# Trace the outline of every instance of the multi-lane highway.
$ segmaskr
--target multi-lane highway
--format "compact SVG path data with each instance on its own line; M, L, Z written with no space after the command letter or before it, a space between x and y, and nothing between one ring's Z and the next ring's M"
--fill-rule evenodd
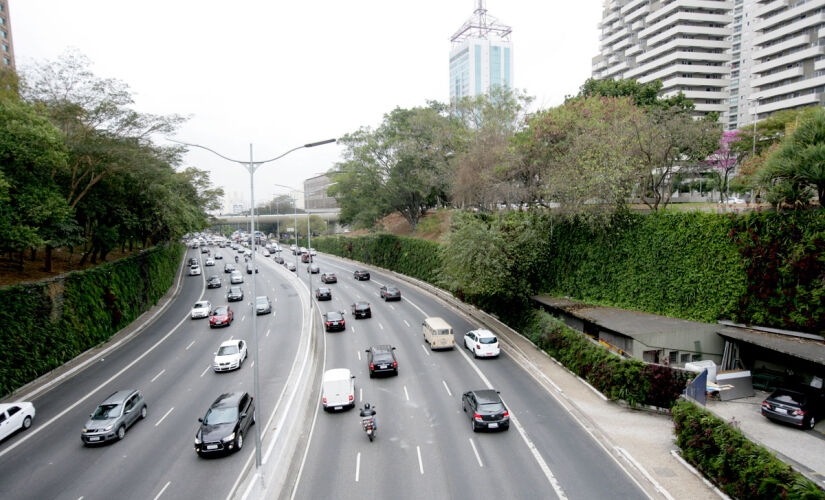
M188 313L198 299L210 300L213 305L224 304L230 276L223 269L224 262L234 262L235 251L213 247L212 252L225 256L212 267L202 267L206 256L190 249L185 258L196 257L201 263L203 275L189 277L184 271L181 293L143 333L72 378L33 400L38 413L32 428L0 443L0 497L7 499L83 499L225 498L237 488L243 467L254 459L254 435L247 436L242 452L219 458L198 458L192 446L198 422L217 395L232 391L253 391L252 351L239 371L217 374L210 368L214 353L221 342L231 338L251 341L252 296L250 275L244 273L244 301L231 303L236 317L231 327L210 330L207 319L191 320ZM297 292L295 275L270 262L261 262L257 281L258 295L268 295L273 303L273 314L258 316L260 389L258 424L264 429L291 369L302 330L303 312L308 306L308 297ZM96 405L112 392L133 387L142 391L148 404L148 417L130 428L123 441L97 447L83 447L80 437L81 429ZM204 280L215 273L224 281L221 288L207 289ZM241 258L240 270L246 271Z
M337 272L338 284L330 284L333 300L318 303L322 312L337 310L346 311L347 330L324 334L324 369L349 368L356 375L356 401L377 406L379 425L376 441L370 442L360 426L358 409L336 413L323 412L318 401L311 436L304 452L298 482L290 496L300 499L377 497L432 498L643 498L647 496L607 453L508 355L506 346L498 359L475 359L463 347L462 334L481 325L472 324L434 298L381 273L373 272L371 281L355 281L353 265L326 255L316 258L322 272ZM465 391L492 387L500 392L514 420L507 432L472 432L470 421L461 408L461 396ZM364 350L375 343L395 345L399 368L399 376L370 379ZM455 332L456 349L431 352L423 339L421 323L428 316L440 316L450 323ZM372 318L355 320L350 313L350 305L358 299L371 302ZM401 302L383 302L379 296L380 285L397 285L402 291ZM304 268L301 277L307 279Z
M648 495L508 353L506 344L499 359L475 360L462 346L462 333L477 327L433 297L375 271L370 281L353 280L354 265L328 256L315 257L322 272L336 272L339 283L330 285L334 300L317 304L320 311L346 311L347 330L333 333L314 332L304 323L308 306L306 265L299 265L296 274L259 255L258 294L271 297L274 314L258 316L260 389L258 424L265 431L291 371L302 335L321 335L319 369L350 368L356 376L356 403L368 401L377 407L379 427L376 441L370 442L362 430L357 409L335 413L322 412L317 398L295 457L291 457L294 472L284 488L269 495L302 499L389 496L405 498L602 498L644 498ZM0 497L9 499L226 498L249 491L242 482L246 468L254 461L254 436L246 436L243 451L224 457L201 459L192 450L197 421L217 395L230 391L252 391L252 355L237 372L216 374L210 369L213 353L221 342L233 337L251 341L252 294L249 274L244 274L245 300L231 304L235 311L235 323L226 328L210 330L207 319L193 320L188 315L194 302L201 299L224 305L229 276L222 269L237 253L229 249L212 249L225 257L213 267L203 267L203 276L183 276L180 294L143 333L72 378L36 398L37 418L32 428L0 443ZM79 433L90 412L110 393L125 388L141 389L149 406L149 415L130 429L123 441L92 448L82 446ZM463 391L486 388L499 390L513 417L509 431L474 433L460 403ZM432 353L422 339L421 322L428 316L441 316L455 328L456 349ZM399 376L370 379L364 349L377 344L395 345ZM350 303L366 299L372 304L372 318L355 320L350 313ZM377 292L382 284L396 284L402 291L401 302L383 302ZM223 278L222 288L207 290L204 280L213 273ZM185 256L205 260L196 249ZM313 275L313 289L320 285L318 275Z

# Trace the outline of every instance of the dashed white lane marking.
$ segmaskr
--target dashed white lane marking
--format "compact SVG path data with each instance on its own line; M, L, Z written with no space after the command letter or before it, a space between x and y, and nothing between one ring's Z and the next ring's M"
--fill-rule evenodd
M359 361L361 360L361 356L360 351L361 350L357 351L357 356Z
M164 373L165 373L165 369L163 369L149 381L151 382L149 383L153 382L157 379Z
M351 328L353 333L355 333L356 329L355 326L352 326Z
M403 320L403 321L407 327L411 327L411 325L405 320Z
M359 482L360 468L360 462L361 454L362 453L358 452L356 458L356 460L355 482Z
M389 304L387 305L393 310L395 310L395 307L393 305Z
M160 491L154 498L154 500L156 500L162 496L162 495L171 484L171 481L168 481Z
M171 407L161 418L155 425L155 427L159 426L163 421L174 409L174 407Z
M416 446L418 458L420 474L422 475L424 474L423 463L419 446Z
M482 467L484 466L477 449L472 438L469 438L469 441L472 447L474 453L478 462L479 466Z
M381 330L385 330L384 329L383 325L379 322L378 321L378 325Z
M250 366L251 367L255 366L254 365L254 361L255 360L251 361Z
M445 380L442 380L443 385L446 391L450 397L452 396L451 392Z
M201 377L203 377L211 367L212 366L207 366L205 370L204 370L200 376Z
M410 400L408 392L406 385L404 386L403 387L404 391L406 400L408 401Z
M185 350L189 350L191 347L196 342L194 339L185 349Z
M271 331L271 329L268 329L265 335L267 337L268 337Z
M429 356L430 356L430 354L426 347L422 344L421 346L425 353Z
M244 316L246 315L242 316L241 322L243 322L244 321L246 316Z
M363 388L359 388L359 402L362 402L363 400Z

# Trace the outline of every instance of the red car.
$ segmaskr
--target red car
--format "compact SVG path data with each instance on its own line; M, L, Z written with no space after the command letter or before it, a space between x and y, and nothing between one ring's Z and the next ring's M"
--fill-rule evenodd
M212 312L210 316L210 328L220 326L228 326L233 322L234 316L233 312L229 306L220 306L215 308Z

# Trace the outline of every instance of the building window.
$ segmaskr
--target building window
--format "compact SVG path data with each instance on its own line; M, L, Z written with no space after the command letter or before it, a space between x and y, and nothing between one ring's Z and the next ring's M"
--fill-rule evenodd
M3 51L8 52L9 52L9 46L6 44L2 44Z
M682 364L686 363L691 362L691 354L689 353L681 353L680 360L680 361Z
M4 57L4 64L8 66L12 65L11 64L11 62L9 58L8 57Z

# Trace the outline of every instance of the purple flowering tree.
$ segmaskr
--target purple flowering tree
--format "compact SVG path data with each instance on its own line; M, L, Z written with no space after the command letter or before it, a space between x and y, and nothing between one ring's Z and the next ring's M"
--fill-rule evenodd
M735 171L740 162L744 157L735 150L732 146L736 142L741 140L738 129L733 131L724 131L719 143L719 148L710 155L708 157L705 163L713 168L719 179L720 195L720 201L728 197L729 178Z

